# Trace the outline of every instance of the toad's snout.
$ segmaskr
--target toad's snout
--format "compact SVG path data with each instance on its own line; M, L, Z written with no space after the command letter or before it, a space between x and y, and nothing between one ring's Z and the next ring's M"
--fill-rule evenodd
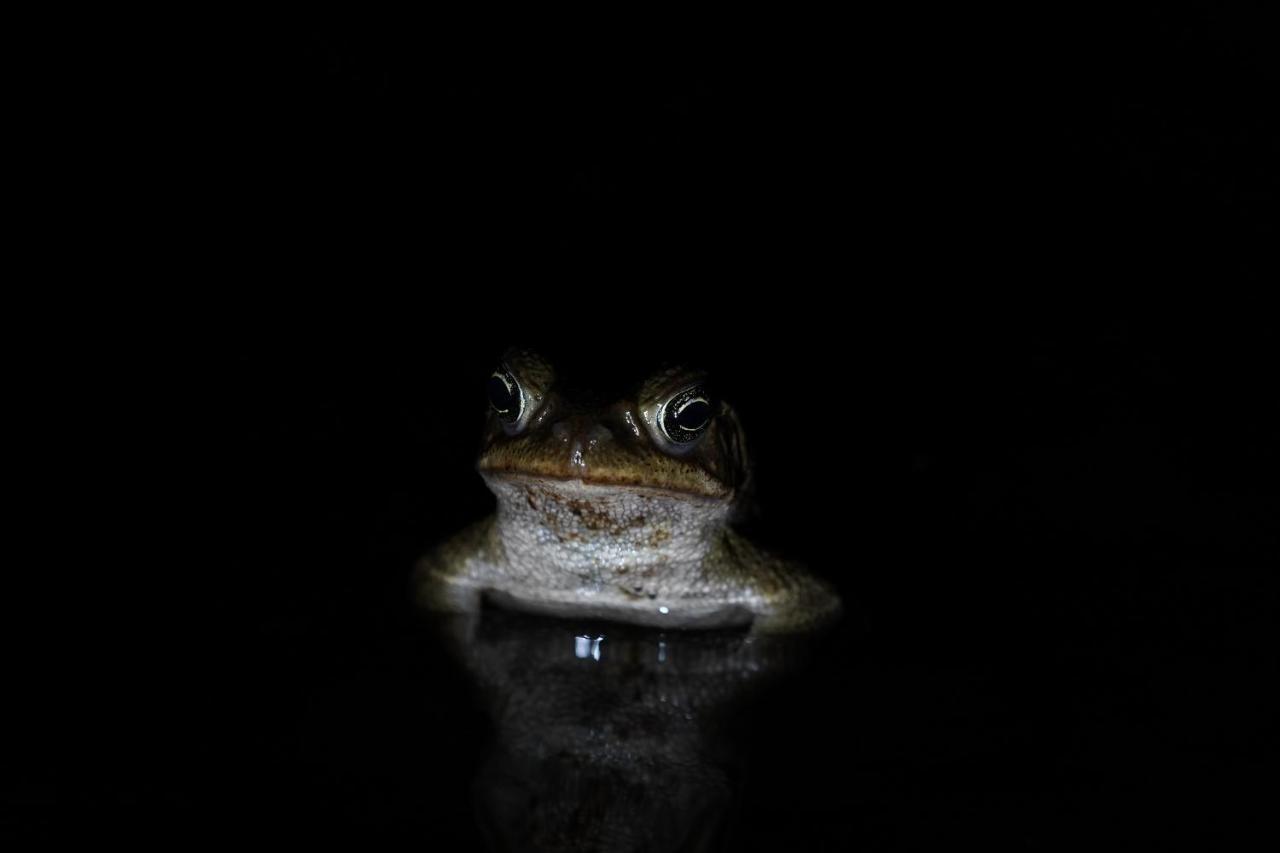
M594 451L603 444L611 443L615 439L610 429L594 418L575 414L552 425L551 432L553 438L565 445L565 460L570 469L585 473Z

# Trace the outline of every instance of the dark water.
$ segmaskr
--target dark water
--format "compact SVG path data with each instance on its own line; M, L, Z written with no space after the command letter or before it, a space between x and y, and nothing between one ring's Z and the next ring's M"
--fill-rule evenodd
M183 628L137 638L153 668L144 684L103 683L115 692L95 700L88 755L78 755L76 828L163 844L176 839L312 844L400 844L438 849L560 850L843 849L929 849L961 839L1023 849L1064 849L1106 838L1137 845L1242 836L1264 810L1265 791L1247 781L1271 742L1263 701L1268 654L1253 643L1262 614L1240 600L1196 624L1148 611L1109 619L1046 606L1031 613L1001 614L968 600L922 600L881 623L857 605L834 631L801 640L748 640L738 632L660 633L607 624L489 613L473 624L423 622L390 596L372 601L353 589L319 602L300 589L298 604L271 603L254 626L230 617L215 638L164 648Z

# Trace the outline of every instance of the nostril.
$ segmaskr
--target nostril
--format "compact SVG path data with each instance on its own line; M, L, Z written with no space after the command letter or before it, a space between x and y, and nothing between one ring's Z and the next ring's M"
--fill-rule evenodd
M613 434L608 428L600 424L595 424L587 431L586 438L588 446L593 446L601 442L613 440Z

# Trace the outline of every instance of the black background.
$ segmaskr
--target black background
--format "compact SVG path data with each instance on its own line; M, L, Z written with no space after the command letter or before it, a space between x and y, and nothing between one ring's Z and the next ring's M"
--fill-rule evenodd
M484 376L505 345L526 342L597 378L679 358L710 366L741 414L759 465L754 537L809 564L839 587L851 611L809 670L757 703L741 721L748 771L738 806L734 849L932 846L962 839L1039 849L1117 838L1139 841L1242 835L1259 826L1266 791L1247 782L1275 753L1264 693L1275 672L1268 641L1277 561L1273 325L1262 305L1274 235L1274 62L1250 20L1194 9L1070 18L934 12L800 27L636 23L577 36L579 22L466 26L440 21L304 20L230 44L211 61L208 117L189 165L197 246L174 267L195 281L163 321L180 348L141 355L142 384L188 402L133 434L162 467L161 484L107 556L120 615L90 645L76 745L23 796L34 826L155 839L343 840L467 849L479 844L468 787L489 731L463 677L413 624L403 590L414 557L492 505L471 464L484 412Z

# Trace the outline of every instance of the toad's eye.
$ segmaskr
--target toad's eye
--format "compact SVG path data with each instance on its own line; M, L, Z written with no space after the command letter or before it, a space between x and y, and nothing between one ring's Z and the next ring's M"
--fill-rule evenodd
M490 405L500 420L507 424L515 424L519 422L524 408L524 394L518 382L510 371L500 365L489 377L487 391Z
M694 441L703 434L710 423L712 415L712 408L709 396L702 387L695 386L679 393L672 397L663 408L660 419L662 431L670 441L682 444Z

